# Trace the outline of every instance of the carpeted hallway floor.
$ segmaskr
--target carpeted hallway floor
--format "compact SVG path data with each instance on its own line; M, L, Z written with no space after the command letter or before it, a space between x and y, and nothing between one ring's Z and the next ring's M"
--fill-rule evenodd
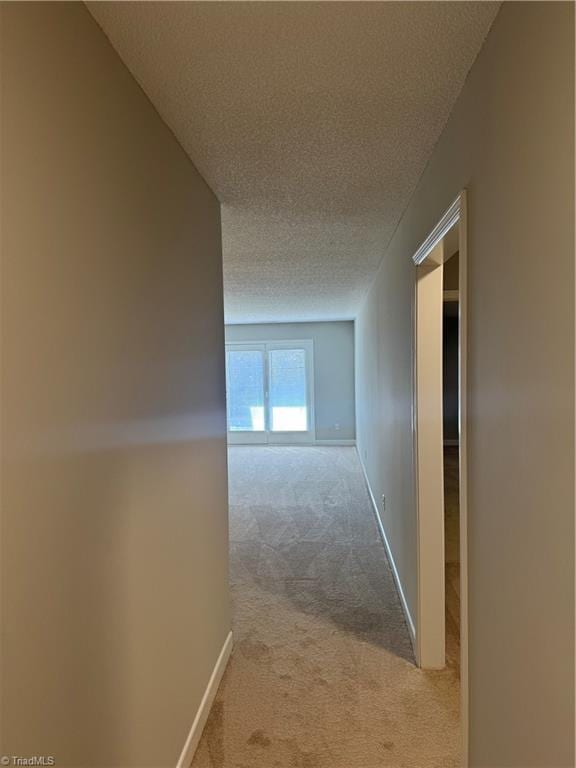
M415 667L408 633L354 448L238 446L229 450L231 566L235 647L193 763L193 768L448 768L459 765L458 690L457 672L452 666L441 672L423 672Z

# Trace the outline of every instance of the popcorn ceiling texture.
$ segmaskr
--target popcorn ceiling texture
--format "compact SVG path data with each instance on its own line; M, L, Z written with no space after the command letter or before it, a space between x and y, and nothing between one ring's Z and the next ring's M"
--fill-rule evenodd
M89 9L222 203L226 320L236 322L346 319L353 318L500 5L495 2L89 2Z

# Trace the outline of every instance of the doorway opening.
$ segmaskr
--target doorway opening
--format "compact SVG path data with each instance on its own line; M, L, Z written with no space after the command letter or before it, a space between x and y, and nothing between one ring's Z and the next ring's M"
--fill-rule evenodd
M459 507L459 429L458 421L459 407L458 366L459 332L459 280L458 225L446 235L443 271L443 320L442 337L443 359L443 459L445 574L446 663L459 673L460 663L460 530Z
M466 425L466 197L463 191L450 207L413 257L416 268L415 293L414 386L414 443L418 538L418 609L416 633L417 664L425 669L443 669L448 663L460 676L463 764L467 764L468 734L467 576Z

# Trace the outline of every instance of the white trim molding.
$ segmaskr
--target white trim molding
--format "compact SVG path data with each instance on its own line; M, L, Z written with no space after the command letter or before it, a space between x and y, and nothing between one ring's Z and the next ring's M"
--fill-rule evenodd
M413 261L416 266L422 264L432 251L459 219L460 215L462 200L462 195L458 195L435 227L421 245L413 256Z
M256 444L262 447L338 447L347 446L352 447L356 446L356 439L337 439L333 440L327 439L316 439L316 440L303 443L299 443L295 442L291 443L287 442L276 443L271 441L264 443ZM255 445L254 443L229 442L227 445L237 447Z
M415 452L418 572L418 607L417 611L418 641L418 664L425 669L442 669L445 665L445 564L444 541L445 516L443 470L443 387L442 291L444 246L442 239L430 253L429 259L416 269L414 324L415 335L413 348L415 372L414 386L416 429L413 435Z
M358 457L363 473L366 485L381 536L386 552L388 561L394 578L395 584L404 613L414 653L416 654L416 632L414 622L405 596L400 578L386 533L372 489L365 466L359 451L357 450Z
M317 439L313 445L325 447L328 446L348 446L353 447L357 444L355 439L333 439L335 440L327 439Z
M200 740L220 683L230 657L233 646L233 635L230 631L224 643L215 665L187 738L175 768L189 768Z

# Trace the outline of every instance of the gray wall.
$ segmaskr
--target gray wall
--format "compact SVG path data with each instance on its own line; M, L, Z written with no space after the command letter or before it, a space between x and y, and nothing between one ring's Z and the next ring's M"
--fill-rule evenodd
M411 416L414 271L410 257L463 187L469 191L469 345L468 350L469 454L470 765L484 768L574 766L574 209L574 80L574 8L568 3L514 2L503 5L395 235L356 322L358 444L376 497L388 496L383 519L412 614L416 617L416 530Z
M351 440L355 438L354 352L354 323L350 321L333 322L245 325L226 325L226 341L250 341L304 339L312 339L314 343L314 372L316 440ZM338 423L341 429L335 428Z
M219 204L81 3L3 3L1 7L2 127L2 389L2 738L1 755L54 755L58 766L175 766L230 625L227 578L227 512L223 316Z

